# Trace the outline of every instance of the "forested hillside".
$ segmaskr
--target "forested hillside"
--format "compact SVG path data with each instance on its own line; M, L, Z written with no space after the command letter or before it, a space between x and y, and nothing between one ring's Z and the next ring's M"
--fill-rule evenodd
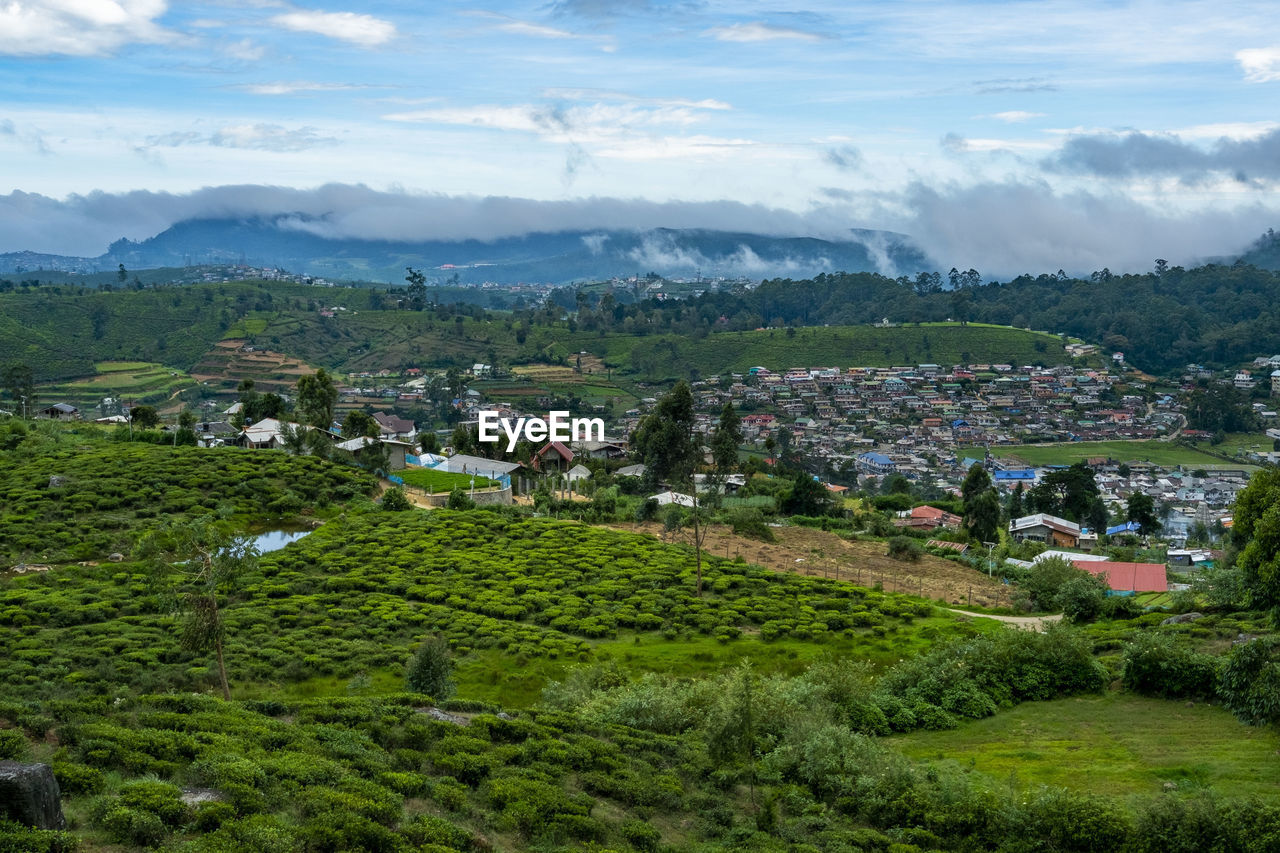
M954 276L955 290L942 290L942 277L890 278L871 273L820 276L809 281L769 280L754 290L707 294L687 305L666 304L658 310L682 313L695 312L699 322L743 329L787 325L858 324L886 319L898 323L937 321L950 318L1065 333L1124 352L1131 362L1150 371L1171 370L1192 362L1221 366L1280 351L1280 273L1241 264L1233 266L1173 267L1146 274L1115 276L1103 269L1087 280L1058 275L1022 276L1006 283L968 284L974 277ZM628 307L621 310L620 323L634 311Z

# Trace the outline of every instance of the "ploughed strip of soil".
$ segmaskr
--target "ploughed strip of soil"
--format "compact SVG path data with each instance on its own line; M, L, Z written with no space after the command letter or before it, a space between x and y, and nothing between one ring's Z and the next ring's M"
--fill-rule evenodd
M867 587L881 584L885 591L908 593L961 606L1003 607L1011 604L1009 585L965 565L926 554L917 562L898 561L887 556L887 543L875 540L847 541L830 532L800 527L771 528L778 541L769 543L733 534L728 526L712 525L703 542L704 552L731 559L740 556L745 560L777 571L836 579ZM613 529L645 533L671 543L692 544L692 534L688 530L666 535L658 522L641 524L610 524Z

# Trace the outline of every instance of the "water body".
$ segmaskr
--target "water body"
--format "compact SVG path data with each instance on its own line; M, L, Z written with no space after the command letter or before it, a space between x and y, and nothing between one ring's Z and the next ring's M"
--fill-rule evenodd
M308 535L312 530L276 530L264 532L254 537L253 543L257 550L261 554L280 550L290 543L298 540Z

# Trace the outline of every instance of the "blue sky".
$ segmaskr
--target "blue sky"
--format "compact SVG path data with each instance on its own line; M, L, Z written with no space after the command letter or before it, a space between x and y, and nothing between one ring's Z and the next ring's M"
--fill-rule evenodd
M291 209L331 214L342 233L368 237L396 228L405 237L469 223L476 236L555 227L697 225L834 235L851 226L911 232L940 262L1001 271L1145 267L1158 255L1181 261L1236 250L1276 221L1273 192L1280 173L1280 40L1273 4L1258 2L814 2L799 4L646 0L558 0L522 3L165 2L161 0L7 0L0 13L0 248L96 253L117 236L145 237L182 216Z

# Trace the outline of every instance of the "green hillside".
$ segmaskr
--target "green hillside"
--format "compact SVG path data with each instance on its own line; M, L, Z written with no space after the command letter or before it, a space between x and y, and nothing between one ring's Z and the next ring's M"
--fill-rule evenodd
M573 365L581 351L607 370L645 380L661 380L764 366L778 370L797 365L837 366L983 362L1058 364L1069 362L1060 337L1004 327L939 323L883 328L844 326L752 331L642 334L579 328L571 321L548 319L545 312L516 315L472 308L413 311L373 309L388 302L385 295L374 290L247 282L108 292L53 286L0 293L0 348L6 362L27 363L43 381L94 377L98 362L135 361L167 365L189 373L224 339L238 339L313 365L344 372L408 367L468 367L477 361L503 365L543 363ZM345 308L329 318L319 312L325 307Z

